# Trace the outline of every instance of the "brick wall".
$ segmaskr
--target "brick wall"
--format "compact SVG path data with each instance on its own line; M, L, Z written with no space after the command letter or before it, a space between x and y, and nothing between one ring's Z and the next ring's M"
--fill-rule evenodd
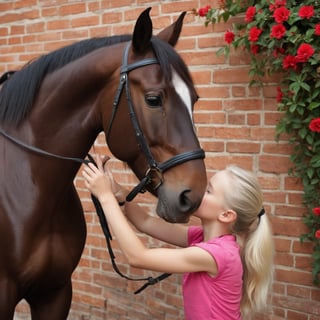
M306 230L301 220L305 209L301 204L301 183L287 174L290 165L289 156L292 150L285 137L275 142L275 126L281 114L277 111L275 99L275 84L270 80L264 88L248 88L248 69L246 57L240 52L232 54L228 60L215 53L224 44L223 33L230 26L223 24L205 28L202 21L188 13L177 49L191 69L201 100L196 104L195 121L201 143L207 154L206 163L209 174L233 163L256 172L264 191L265 206L272 220L276 247L275 279L269 309L264 315L256 315L255 319L271 319L314 320L320 318L320 290L313 286L310 270L312 248L309 243L300 244L299 235ZM0 73L20 67L32 58L78 40L86 38L131 32L136 18L144 8L152 6L152 16L156 33L175 19L181 11L218 2L211 0L200 1L96 0L88 1L72 0L1 0L0 5ZM104 239L82 180L79 175L76 182L86 215L88 234L86 246L80 263L73 276L74 292L72 308L69 319L122 319L139 320L150 319L165 320L182 319L181 276L174 276L136 296L132 293L141 285L120 278L113 272L106 249ZM120 182L132 186L136 179L119 161L114 160L112 164ZM133 275L151 274L135 269L129 268L114 243L118 263L121 270ZM27 305L22 301L17 308L16 319L30 319ZM150 195L141 195L138 200L152 212L156 202ZM103 137L99 136L95 145L95 151L109 154ZM141 235L144 242L149 246L160 246L159 242Z

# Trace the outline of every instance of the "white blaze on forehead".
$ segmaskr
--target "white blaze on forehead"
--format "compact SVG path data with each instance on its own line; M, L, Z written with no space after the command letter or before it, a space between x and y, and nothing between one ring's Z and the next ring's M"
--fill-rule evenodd
M190 92L187 85L186 84L177 73L174 69L173 71L173 74L172 81L175 89L177 93L180 97L184 103L189 113L191 120L192 121L193 121L192 112L192 105Z

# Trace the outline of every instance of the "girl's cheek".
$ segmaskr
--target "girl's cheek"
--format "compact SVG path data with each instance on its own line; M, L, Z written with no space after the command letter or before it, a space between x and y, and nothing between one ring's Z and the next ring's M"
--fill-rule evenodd
M201 208L206 202L207 194L205 193L200 204L199 208Z
M206 207L207 209L208 205L208 199L206 193L202 199L202 201L198 209L198 211L205 210Z

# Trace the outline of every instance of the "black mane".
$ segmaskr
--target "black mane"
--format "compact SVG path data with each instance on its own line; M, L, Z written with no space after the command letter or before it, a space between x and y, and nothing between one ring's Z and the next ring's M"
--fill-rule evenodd
M27 116L33 105L36 95L45 76L73 61L97 49L114 44L131 40L131 36L127 35L118 36L95 38L80 41L42 56L37 59L32 61L27 64L19 71L14 73L3 85L0 91L0 123L8 122L17 125Z
M131 40L130 35L95 38L81 41L54 51L35 60L27 64L19 71L14 73L4 83L0 91L0 123L9 123L15 125L19 125L28 115L34 103L38 91L45 76L73 61L97 49L114 44ZM153 36L152 41L152 47L155 55L159 62L161 68L166 79L170 80L172 76L172 72L171 65L175 70L186 83L190 89L194 100L197 96L194 87L193 82L186 65L176 51L168 44Z

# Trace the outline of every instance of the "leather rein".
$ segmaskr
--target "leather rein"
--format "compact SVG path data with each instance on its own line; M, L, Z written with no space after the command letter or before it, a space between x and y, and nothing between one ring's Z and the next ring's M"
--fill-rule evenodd
M166 161L159 163L154 159L148 144L140 128L133 105L130 90L128 73L133 70L142 67L153 64L159 64L158 60L154 58L148 58L129 64L128 63L129 43L125 48L122 60L122 65L120 71L120 80L113 103L113 108L107 131L106 140L108 144L114 118L115 118L121 95L125 88L126 97L130 116L139 147L147 159L149 167L145 175L126 197L126 201L132 201L139 192L145 192L145 187L153 182L155 177L159 180L153 188L155 190L159 188L163 182L163 173L169 169L190 160L201 159L205 158L205 153L203 149L199 149L185 152L174 156ZM128 280L137 281L147 281L142 287L134 292L136 295L150 285L157 283L171 275L170 273L164 273L157 277L134 278L124 275L118 268L115 261L116 258L113 252L111 244L112 236L107 223L103 210L99 201L95 196L91 194L92 200L95 206L100 223L106 239L106 242L113 268L120 276ZM63 156L55 154L25 143L20 140L15 138L4 131L0 127L0 134L13 143L29 151L45 156L58 159L76 162L87 165L90 163L96 164L93 158L88 153L88 159L84 159L80 158Z

